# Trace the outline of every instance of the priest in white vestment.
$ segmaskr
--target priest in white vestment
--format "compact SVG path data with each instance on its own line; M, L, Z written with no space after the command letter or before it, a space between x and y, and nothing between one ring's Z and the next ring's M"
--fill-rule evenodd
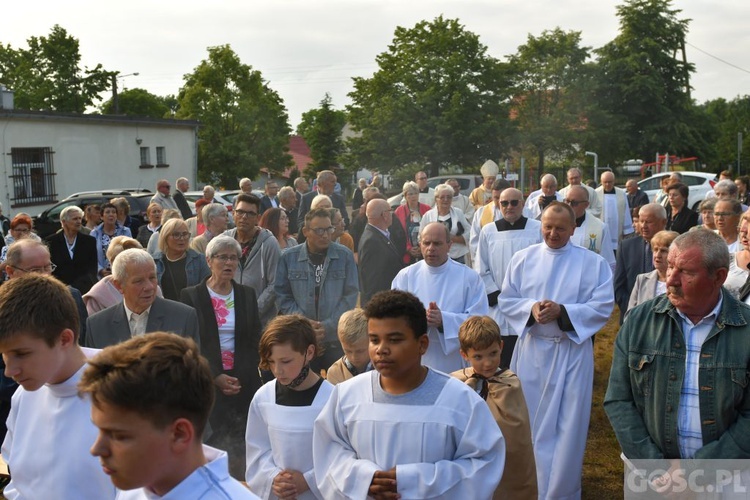
M448 373L467 367L459 352L458 328L470 316L488 314L487 296L481 279L476 271L449 258L450 237L445 225L439 222L433 222L423 228L420 235L420 248L424 259L401 270L393 281L392 288L410 292L420 299L427 310L429 347L422 359L423 365Z
M524 209L524 216L531 219L539 219L544 208L554 201L562 202L563 198L561 193L557 191L557 180L555 176L551 174L546 174L541 178L540 185L541 189L531 193L526 201Z
M570 206L553 202L542 215L542 235L545 242L530 247L515 254L507 271L499 299L500 309L519 338L510 367L521 381L530 416L540 498L577 499L581 498L581 479L584 453L590 416L594 369L591 336L606 324L613 309L614 296L611 269L602 256L569 242L575 231L575 216Z
M589 192L582 186L571 186L566 195L564 202L572 208L576 218L576 229L571 241L576 244L596 253L605 258L614 274L616 263L614 251L608 228L601 220L593 216L589 209Z
M615 249L623 237L634 232L631 214L627 200L627 194L625 190L621 188L615 187L615 177L612 172L606 171L601 176L601 184L596 190L597 196L601 199L602 207L602 212L601 219L608 228L613 247Z
M484 226L481 232L475 265L475 269L483 280L488 301L490 315L499 326L504 341L500 368L507 369L518 337L510 329L505 317L500 311L498 299L507 268L513 255L523 249L542 241L540 221L523 217L523 194L515 188L508 188L501 193L499 203L502 213L502 218Z

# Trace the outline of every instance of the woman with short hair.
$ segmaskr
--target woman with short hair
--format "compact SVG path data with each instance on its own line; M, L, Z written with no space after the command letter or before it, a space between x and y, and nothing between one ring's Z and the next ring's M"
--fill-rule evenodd
M153 256L156 264L158 282L161 286L165 298L178 301L180 297L180 292L185 288L199 284L211 274L204 257L196 251L189 248L190 234L186 222L180 219L171 219L165 223L159 233L159 251Z
M140 227L136 238L142 247L146 247L150 238L154 233L158 233L161 227L163 210L162 206L157 203L151 202L147 208L146 212L148 220L148 224L145 224Z
M656 233L652 238L650 244L652 251L652 258L654 270L648 273L644 273L637 275L634 287L631 293L627 311L629 311L636 306L665 293L667 289L666 280L667 266L667 257L671 244L680 234L674 231L663 230Z
M449 251L450 258L460 263L465 263L465 257L469 252L467 241L470 229L470 225L461 210L452 206L454 191L452 187L446 184L441 184L436 187L434 192L436 202L435 206L425 213L420 222L420 231L428 224L432 222L441 222L446 226L449 231L452 244Z
M431 208L429 205L419 202L419 186L413 181L407 181L403 186L402 192L405 202L396 209L393 214L400 222L406 235L406 251L403 257L404 264L410 264L416 262L421 256L419 245L419 239L420 225L422 218Z
M125 236L132 237L131 230L119 223L117 218L118 212L116 206L111 203L104 203L101 208L102 210L102 221L100 225L91 232L91 236L95 237L97 241L98 273L99 277L102 278L111 274L111 264L106 256L107 250L112 239L118 236Z

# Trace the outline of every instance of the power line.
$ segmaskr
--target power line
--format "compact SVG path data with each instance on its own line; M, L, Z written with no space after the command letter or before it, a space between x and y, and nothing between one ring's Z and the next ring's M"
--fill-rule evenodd
M704 54L725 64L729 66L744 72L750 74L750 70L748 70L731 63L711 54L703 50L688 42L685 42L686 44Z

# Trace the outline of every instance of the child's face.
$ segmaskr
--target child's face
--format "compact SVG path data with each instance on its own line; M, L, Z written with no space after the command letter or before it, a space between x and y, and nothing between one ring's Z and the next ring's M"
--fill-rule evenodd
M470 363L475 373L487 378L493 376L499 367L501 358L502 348L501 343L495 343L482 350L468 348L468 352L461 351L461 355Z
M269 366L276 380L283 385L287 385L293 381L300 373L305 364L311 361L314 355L314 346L308 346L307 353L301 353L293 349L290 343L285 343L272 346L271 353L268 360Z
M27 391L36 391L45 384L57 384L65 381L69 375L63 375L66 356L62 346L62 340L58 340L52 348L43 340L28 334L21 333L0 344L0 349L6 366L4 372L5 376L13 379Z
M364 368L370 360L368 347L369 345L368 337L364 337L353 344L351 343L341 342L342 347L346 357L351 364L358 368Z
M421 335L418 339L404 318L385 318L381 319L369 318L368 323L369 355L375 368L382 377L397 379L404 378L415 371L421 369L421 357L426 351L429 341L426 335Z
M162 430L157 429L151 421L133 411L105 403L92 405L91 420L99 429L99 434L90 451L92 455L99 457L104 472L109 475L112 482L118 489L127 490L143 487L149 487L163 493L164 488L170 489L175 485L164 485L169 473L172 425Z

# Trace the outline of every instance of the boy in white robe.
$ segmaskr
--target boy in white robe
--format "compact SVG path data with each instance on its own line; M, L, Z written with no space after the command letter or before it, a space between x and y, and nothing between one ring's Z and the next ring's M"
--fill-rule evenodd
M322 498L316 484L313 468L312 444L314 420L330 396L333 386L310 369L310 362L315 358L317 345L315 331L309 319L299 315L278 316L270 322L259 343L259 351L262 369L270 369L276 378L257 391L250 405L246 434L246 481L249 487L263 498L295 498L299 500L310 500Z
M79 317L76 305L67 287L51 276L29 273L7 282L0 289L0 349L6 364L5 373L21 385L12 397L10 414L7 421L8 432L2 446L2 455L9 467L12 478L3 493L6 499L32 499L71 498L96 500L116 498L116 490L88 450L98 431L90 420L91 399L78 397L76 385L82 374L87 360L96 350L78 347Z
M575 217L571 207L554 201L542 214L542 232L544 243L534 245L515 254L511 260L499 299L500 309L519 338L510 366L521 381L530 416L540 498L572 499L580 498L583 459L589 422L594 369L591 336L606 324L612 311L614 300L611 269L600 255L569 242L575 230Z
M425 309L418 298L407 292L394 290L377 293L364 309L368 319L369 351L375 370L335 386L331 397L315 422L313 448L315 474L321 494L326 500L375 497L486 499L491 497L502 475L505 458L505 444L501 433L484 401L471 389L457 380L422 365L421 358L429 344Z
M99 434L91 448L91 454L99 458L104 471L121 491L118 499L181 500L204 499L258 499L247 488L229 475L227 452L202 445L201 439L214 401L214 380L207 361L201 355L194 341L170 333L157 332L142 336L137 336L119 344L107 347L91 360L78 385L81 394L89 395L92 401L90 419L99 429Z
M367 320L361 307L343 313L338 324L338 337L345 355L332 364L326 372L326 378L331 384L335 385L372 369L368 353Z

